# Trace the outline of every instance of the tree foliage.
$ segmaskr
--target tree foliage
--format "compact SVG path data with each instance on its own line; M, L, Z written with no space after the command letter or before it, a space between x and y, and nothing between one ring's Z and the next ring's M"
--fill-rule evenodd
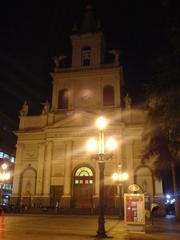
M163 178L170 169L172 162L177 166L180 162L180 25L178 19L180 15L171 15L170 13L168 24L166 27L166 32L168 45L163 53L159 53L152 65L152 80L145 87L145 91L147 95L148 117L147 125L145 133L145 137L147 140L147 144L144 151L143 157L143 161L146 161L152 157L155 159L154 164L155 172L156 176ZM168 5L171 2L166 1L166 7L173 7Z

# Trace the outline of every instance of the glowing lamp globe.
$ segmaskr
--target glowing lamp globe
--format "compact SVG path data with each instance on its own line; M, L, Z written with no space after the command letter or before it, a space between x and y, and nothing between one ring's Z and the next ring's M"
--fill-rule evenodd
M5 163L3 163L1 167L2 167L3 170L6 170L7 168L7 164Z
M97 148L97 142L94 138L90 138L87 143L87 147L88 151L91 151L92 152L96 150Z
M107 142L107 149L111 151L114 151L116 148L117 147L117 143L115 139L111 137L110 137Z
M107 127L107 120L103 117L102 116L98 118L96 122L96 127L97 125L98 129L102 130L105 129L106 125Z

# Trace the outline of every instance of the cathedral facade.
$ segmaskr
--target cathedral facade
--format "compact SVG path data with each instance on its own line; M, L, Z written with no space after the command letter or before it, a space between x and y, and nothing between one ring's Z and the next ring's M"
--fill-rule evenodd
M54 57L55 66L54 71L51 75L53 80L53 85L52 100L51 104L45 103L41 114L37 116L32 116L28 115L28 107L26 101L22 110L21 109L19 128L16 132L17 138L16 163L15 168L13 186L12 202L22 204L33 204L36 206L54 206L58 201L61 207L66 208L95 208L98 206L99 192L99 170L98 163L86 149L86 143L90 137L98 138L98 131L94 124L97 118L102 115L107 118L109 123L107 127L104 131L105 138L112 135L116 140L118 144L110 160L105 161L104 179L105 189L105 200L106 206L110 208L116 207L118 196L117 186L112 179L112 175L117 169L119 164L128 174L128 179L123 185L124 192L128 192L128 186L134 183L139 184L148 197L159 196L162 194L162 183L154 177L151 166L144 165L141 161L141 155L143 147L142 135L146 119L146 111L139 109L132 108L130 96L122 97L123 73L123 69L119 62L119 50L113 50L107 54L112 54L113 62L107 64L106 61L107 52L103 33L97 25L93 16L91 7L87 7L84 19L80 27L79 31L74 32L71 36L72 48L72 66L68 68L62 68L63 57Z

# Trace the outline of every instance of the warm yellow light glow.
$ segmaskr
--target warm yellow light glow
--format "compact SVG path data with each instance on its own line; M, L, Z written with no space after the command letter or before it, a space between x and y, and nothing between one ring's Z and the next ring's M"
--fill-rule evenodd
M8 171L7 173L5 172L1 173L0 174L0 181L3 181L11 179L10 178L10 174Z
M125 172L121 173L119 172L117 173L118 172L113 173L112 178L112 179L118 183L120 183L126 181L128 178L128 174Z
M115 139L111 137L107 140L107 149L111 151L114 151L116 149L117 145L117 143Z
M3 163L1 167L2 167L3 170L6 170L7 168L7 164L5 163Z
M10 178L10 173L8 172L6 173L5 174L5 180L9 180Z
M113 172L112 178L115 182L116 181L118 180L118 173L116 171L114 174Z
M128 179L128 175L125 171L123 174L122 172L122 177L123 181L126 181Z
M90 138L87 143L87 149L90 151L95 151L97 148L97 142L94 138Z
M106 125L107 127L107 120L103 117L102 116L100 117L96 120L96 126L99 127L97 128L101 130L105 129Z

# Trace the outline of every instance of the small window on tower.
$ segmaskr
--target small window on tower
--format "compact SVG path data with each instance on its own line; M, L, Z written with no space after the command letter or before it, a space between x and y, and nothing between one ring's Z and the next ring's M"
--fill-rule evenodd
M89 66L90 65L91 53L91 48L90 47L86 47L82 49L82 66Z
M68 109L68 90L67 89L63 89L59 91L58 100L58 109Z
M110 85L106 85L105 87L104 85L103 92L103 105L106 106L114 106L114 87Z

